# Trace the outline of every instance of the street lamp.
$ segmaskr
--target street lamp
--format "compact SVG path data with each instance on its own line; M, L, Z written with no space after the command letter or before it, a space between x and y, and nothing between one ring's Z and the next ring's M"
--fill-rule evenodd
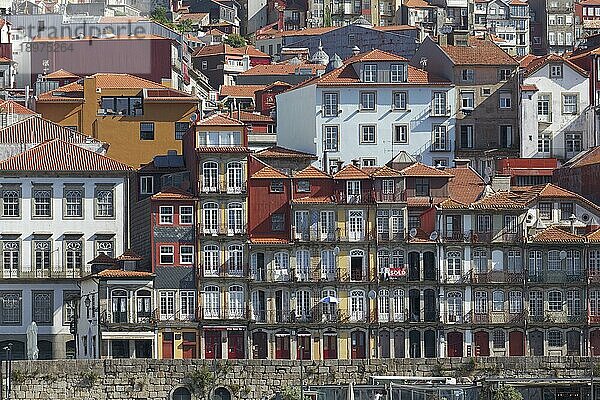
M302 342L300 345L300 400L304 400L303 373L303 362L302 364L303 358L304 345Z
M6 388L6 400L10 400L12 380L12 348L13 344L11 343L7 343L9 344L2 349L5 350L7 363L6 364L6 373L5 373L7 381Z

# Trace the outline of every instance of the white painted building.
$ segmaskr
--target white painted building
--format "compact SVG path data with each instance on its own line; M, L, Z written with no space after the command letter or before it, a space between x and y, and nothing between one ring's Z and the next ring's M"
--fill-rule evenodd
M47 358L75 357L75 346L69 323L76 314L76 303L80 300L77 279L90 273L88 262L102 252L112 256L123 252L127 238L129 188L128 183L129 166L60 139L53 139L0 162L0 244L2 251L2 278L0 282L0 347L12 341L14 358L26 357L26 329L33 320L38 324L40 357Z
M426 164L448 164L453 157L455 92L452 84L444 79L433 76L426 71L410 66L405 58L378 50L372 51L352 57L343 63L335 56L323 76L278 95L277 100L278 145L288 148L314 154L318 157L317 163L325 170L332 171L339 162L348 163L352 160L360 160L361 166L384 165L400 152L406 152Z
M567 160L593 145L593 131L589 126L593 120L593 111L590 107L589 94L589 78L587 72L560 56L551 55L542 57L528 56L521 60L521 66L524 70L521 97L520 117L521 123L521 158L539 158L552 157Z
M529 6L526 0L477 0L475 4L473 15L473 29L476 35L490 34L497 45L511 55L524 56L530 53L530 21Z

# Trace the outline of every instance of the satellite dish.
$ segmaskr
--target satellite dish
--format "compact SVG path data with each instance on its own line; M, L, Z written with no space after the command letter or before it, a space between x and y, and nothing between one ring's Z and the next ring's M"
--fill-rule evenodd
M409 235L411 238L415 238L417 234L418 233L416 228L411 228L409 232Z
M338 256L337 255L339 254L340 250L339 246L337 246L333 249L334 255Z
M561 260L562 260L566 259L567 255L567 252L565 250L561 250L563 251L560 251L559 255Z
M432 241L436 241L438 239L439 235L437 231L432 231L429 237L429 239Z
M195 123L196 122L198 118L198 114L197 113L193 113L190 117L190 121L191 123Z
M368 293L368 298L372 300L376 298L377 296L376 292L374 290L370 290Z

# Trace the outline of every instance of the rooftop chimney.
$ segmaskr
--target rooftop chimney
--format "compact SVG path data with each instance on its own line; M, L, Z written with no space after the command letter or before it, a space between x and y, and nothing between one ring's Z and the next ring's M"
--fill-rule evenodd
M356 167L360 167L360 159L352 159L351 161L354 166Z
M510 188L511 176L507 175L495 175L491 180L491 185L492 189L496 192L505 192L510 191Z
M360 52L360 48L358 46L354 46L352 49L353 56L354 55L358 55Z
M470 159L458 159L458 158L453 160L455 168L468 168L470 165Z

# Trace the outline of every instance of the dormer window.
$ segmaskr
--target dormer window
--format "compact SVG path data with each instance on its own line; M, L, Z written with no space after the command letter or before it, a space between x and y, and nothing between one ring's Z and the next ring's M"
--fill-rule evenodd
M406 75L406 66L403 64L392 64L390 70L390 81L393 83L407 82Z
M375 64L365 64L364 66L363 81L366 82L377 82L377 65Z
M562 78L563 76L563 68L562 64L551 64L550 67L550 78Z
M461 72L461 80L464 82L473 82L474 80L474 70L472 69L463 69Z

